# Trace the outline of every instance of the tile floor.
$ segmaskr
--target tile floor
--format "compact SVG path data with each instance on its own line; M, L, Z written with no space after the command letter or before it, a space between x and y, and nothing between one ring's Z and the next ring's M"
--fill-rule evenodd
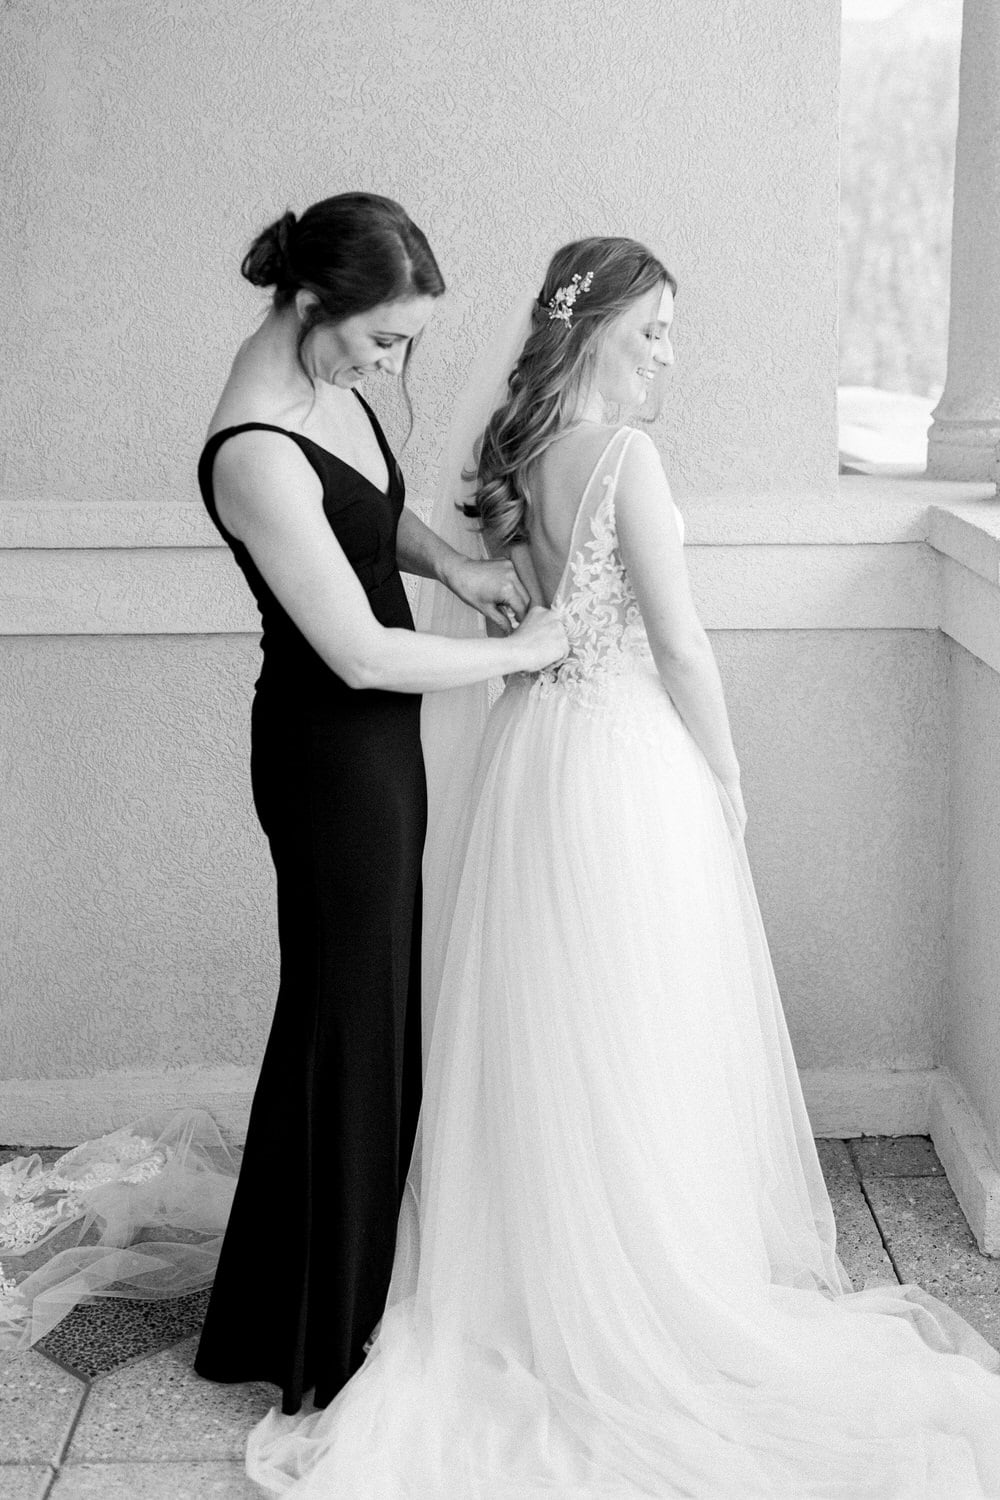
M105 1300L77 1309L30 1353L0 1356L0 1500L252 1500L256 1494L243 1473L242 1454L247 1430L274 1401L276 1389L267 1385L215 1386L197 1378L191 1367L205 1295L152 1305ZM837 1219L841 1256L857 1287L876 1280L916 1281L960 1311L991 1342L1000 1347L1000 1261L980 1256L930 1143L923 1137L820 1141L819 1150ZM8 1148L0 1160L27 1148Z

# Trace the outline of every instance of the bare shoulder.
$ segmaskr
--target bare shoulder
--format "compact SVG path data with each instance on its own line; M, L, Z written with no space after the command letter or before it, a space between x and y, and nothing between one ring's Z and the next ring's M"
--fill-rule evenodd
M319 477L295 442L284 432L253 429L233 434L220 446L213 468L213 486L217 511L223 526L233 535L244 540L259 530L282 529L294 523L297 516L304 518L321 509L322 487Z
M619 430L619 426L611 424L600 424L588 421L566 430L560 437L557 444L553 446L553 452L562 449L566 452L593 452L598 453L604 449Z
M536 464L536 477L541 480L543 491L555 493L572 505L622 427L588 422L563 432L544 452Z
M566 430L545 450L539 462L554 469L593 467L619 429L615 426L586 422Z
M253 423L263 423L286 430L301 431L313 404L303 392L290 388L286 382L277 379L256 351L252 336L238 350L208 427L209 439L220 431Z
M615 493L615 506L618 534L623 546L634 555L636 548L662 544L672 553L682 541L683 534L659 452L649 434L633 429L622 456Z
M299 484L312 478L318 488L319 480L297 443L287 432L252 428L229 436L218 451L213 468L215 485L250 494L268 490L276 483L282 486L292 483Z
M669 486L659 452L652 438L648 433L636 428L626 428L627 433L619 478L619 489L628 492L637 487L642 488L654 484L661 493L665 492L669 497Z

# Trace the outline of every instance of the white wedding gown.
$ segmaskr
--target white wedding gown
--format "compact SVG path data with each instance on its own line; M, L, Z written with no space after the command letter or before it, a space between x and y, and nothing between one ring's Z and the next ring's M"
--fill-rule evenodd
M852 1294L835 1255L832 1214L812 1141L742 843L713 775L659 680L616 541L615 482L626 444L649 439L625 427L612 438L581 499L569 560L553 606L566 622L572 652L559 668L511 679L489 717L460 858L460 878L429 1057L419 1153L402 1217L390 1304L367 1362L327 1410L302 1418L270 1414L250 1435L247 1471L266 1493L306 1500L595 1500L676 1496L731 1500L778 1496L958 1500L1000 1495L1000 1384L995 1353L961 1320L915 1288L885 1287Z

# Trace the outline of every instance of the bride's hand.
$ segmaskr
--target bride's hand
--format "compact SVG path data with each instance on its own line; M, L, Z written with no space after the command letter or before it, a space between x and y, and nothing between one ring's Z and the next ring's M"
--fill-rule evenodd
M519 669L523 671L536 671L563 659L568 650L568 640L565 629L560 620L549 609L532 605L511 638L523 648L525 658Z
M530 606L530 599L512 563L505 559L481 560L459 557L449 568L446 584L454 594L508 634L525 616Z

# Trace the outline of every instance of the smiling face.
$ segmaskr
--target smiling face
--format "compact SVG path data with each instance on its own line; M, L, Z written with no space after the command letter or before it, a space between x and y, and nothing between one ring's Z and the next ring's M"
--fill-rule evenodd
M665 366L673 365L674 356L669 336L674 310L674 298L669 284L663 283L638 298L609 323L601 339L596 360L593 388L607 407L637 408L648 397L653 381Z
M305 365L311 375L341 388L352 388L367 375L382 373L398 376L402 370L406 352L412 339L423 329L435 305L435 297L418 296L380 304L339 322L316 325L307 335L302 352ZM300 318L314 302L309 293L300 293L296 300Z

